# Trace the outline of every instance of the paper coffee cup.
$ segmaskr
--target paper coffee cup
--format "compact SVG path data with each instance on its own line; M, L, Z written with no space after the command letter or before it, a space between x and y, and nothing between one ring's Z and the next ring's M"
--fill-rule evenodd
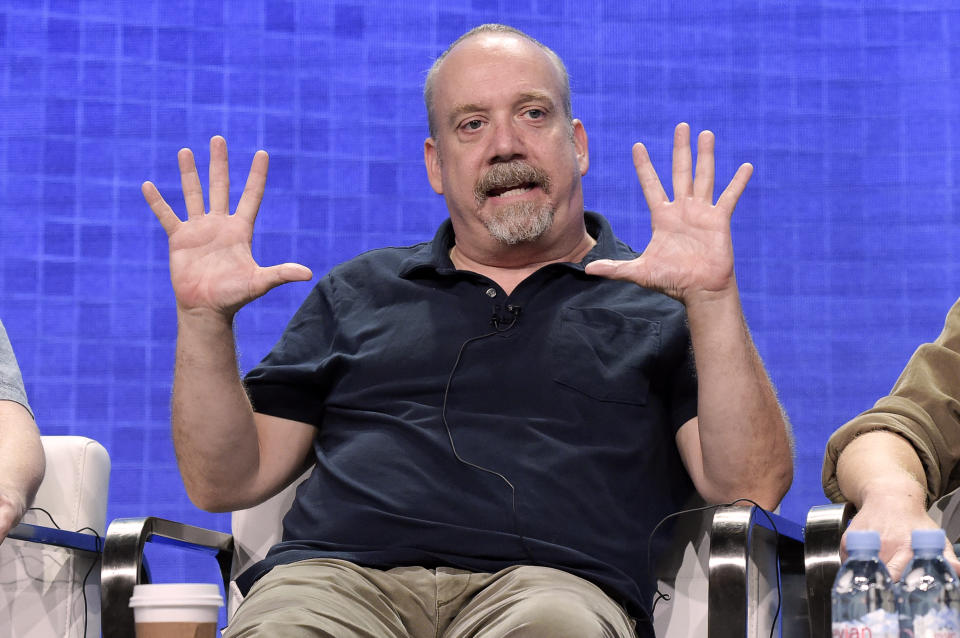
M216 633L219 609L223 604L218 585L212 584L174 583L176 584L149 584L135 585L129 605L134 611L137 638L215 638Z

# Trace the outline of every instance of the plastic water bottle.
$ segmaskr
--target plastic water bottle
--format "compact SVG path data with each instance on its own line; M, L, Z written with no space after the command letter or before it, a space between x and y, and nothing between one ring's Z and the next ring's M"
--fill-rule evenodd
M874 531L848 531L846 542L848 557L837 572L832 591L832 638L899 638L900 632L897 604L897 588L885 566L879 558L880 542L879 534Z
M953 569L944 559L943 554L946 538L942 529L913 530L911 539L914 554L904 573L902 591L901 630L904 636L915 638L960 638L960 584Z

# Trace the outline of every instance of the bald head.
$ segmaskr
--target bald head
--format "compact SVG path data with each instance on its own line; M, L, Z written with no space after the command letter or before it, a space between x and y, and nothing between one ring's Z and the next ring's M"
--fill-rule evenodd
M566 117L572 119L572 112L569 81L569 76L563 62L555 52L534 38L515 28L500 24L485 24L474 28L465 33L456 40L435 60L426 77L424 88L424 99L427 111L430 136L435 138L437 133L437 125L434 104L434 97L438 72L447 56L460 44L466 40L485 35L502 35L515 37L532 44L539 48L556 68L560 76L562 93L561 99Z

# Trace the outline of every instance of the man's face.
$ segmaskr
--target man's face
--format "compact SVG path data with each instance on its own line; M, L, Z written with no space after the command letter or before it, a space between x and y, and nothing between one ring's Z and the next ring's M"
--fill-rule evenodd
M425 161L433 190L445 196L458 240L479 236L509 245L534 242L552 233L582 227L583 198L579 180L588 168L586 135L579 120L570 121L564 111L561 73L545 52L534 44L511 34L482 34L463 41L447 54L434 79L433 107L436 135L425 142Z

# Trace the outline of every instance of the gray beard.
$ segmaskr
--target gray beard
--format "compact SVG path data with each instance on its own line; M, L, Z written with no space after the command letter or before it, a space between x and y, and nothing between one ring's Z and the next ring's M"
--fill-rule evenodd
M555 211L550 204L538 204L531 202L518 202L500 208L495 215L483 220L485 226L492 237L496 240L507 245L514 245L534 242L547 232L552 227Z

